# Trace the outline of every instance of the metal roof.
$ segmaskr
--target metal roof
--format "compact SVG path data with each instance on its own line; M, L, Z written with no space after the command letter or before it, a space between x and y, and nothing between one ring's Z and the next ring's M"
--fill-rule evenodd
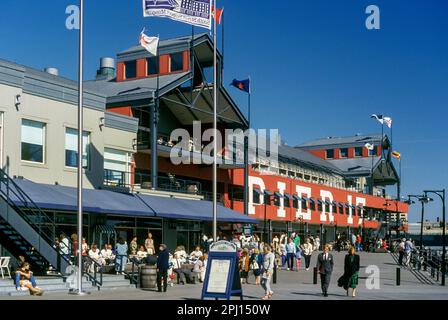
M341 137L329 137L313 140L300 144L296 146L297 148L320 147L332 146L341 145L364 145L364 144L372 141L378 143L380 142L382 137L381 134L370 134L366 135L360 135ZM383 137L387 139L387 134Z
M372 159L373 161L373 170L381 160L381 156L375 156L374 158L370 157L348 158L329 160L325 160L329 163L336 167L340 170L347 174L370 174L372 167Z

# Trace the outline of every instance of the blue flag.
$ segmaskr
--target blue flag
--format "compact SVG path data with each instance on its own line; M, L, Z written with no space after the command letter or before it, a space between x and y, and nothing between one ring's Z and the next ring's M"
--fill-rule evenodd
M233 86L237 88L242 91L244 91L248 93L250 93L250 81L249 79L243 80L239 81L241 80L234 79L231 84Z

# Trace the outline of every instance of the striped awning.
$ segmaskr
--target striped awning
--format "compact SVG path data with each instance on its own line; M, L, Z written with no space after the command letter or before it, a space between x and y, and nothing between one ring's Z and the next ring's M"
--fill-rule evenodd
M95 228L95 232L97 233L114 234L116 232L114 228L110 226L104 225L97 225Z

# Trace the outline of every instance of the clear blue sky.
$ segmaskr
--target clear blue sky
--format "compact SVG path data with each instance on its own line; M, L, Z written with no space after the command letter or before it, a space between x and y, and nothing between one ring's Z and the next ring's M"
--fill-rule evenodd
M290 146L319 137L379 132L380 126L368 117L374 112L391 116L394 121L394 148L402 153L403 194L418 193L424 188L448 188L447 149L445 145L448 137L447 121L448 81L448 26L446 19L448 12L448 0L403 1L399 0L262 0L220 0L218 6L225 6L225 82L250 75L253 82L252 108L254 125L260 128L279 128L283 138ZM38 68L53 66L59 68L62 75L76 80L77 56L77 32L65 29L65 8L71 4L77 4L77 0L50 0L30 1L2 0L0 6L0 57ZM94 78L100 56L111 56L137 43L139 33L144 25L153 34L160 34L161 38L190 34L190 26L164 19L142 18L141 0L86 0L86 55L85 66L86 78ZM368 31L365 27L365 8L371 4L378 5L381 11L381 30ZM433 219L440 214L440 202L428 205L428 216ZM245 112L246 100L244 95L229 88ZM411 222L418 220L419 206L413 206L410 217Z

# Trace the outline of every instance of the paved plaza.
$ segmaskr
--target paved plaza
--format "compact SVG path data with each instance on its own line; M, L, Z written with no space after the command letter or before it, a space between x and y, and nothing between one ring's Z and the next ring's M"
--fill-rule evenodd
M337 286L337 280L343 272L343 261L345 253L334 253L335 261L335 267L332 277L329 292L329 297L325 298L321 295L319 281L317 285L313 285L313 272L312 268L308 271L302 269L297 272L293 271L280 270L278 274L277 283L272 287L275 292L272 300L314 300L318 299L333 300L357 300L361 299L374 300L422 300L429 299L433 300L448 299L448 288L442 287L438 284L429 285L418 280L409 270L402 268L401 273L401 285L396 287L396 271L397 265L394 259L390 254L382 253L360 253L361 259L361 269L357 297L347 297L345 291ZM144 290L131 288L123 289L115 289L100 291L92 291L89 295L80 297L62 293L48 293L41 297L26 296L14 297L5 296L0 299L7 300L15 299L28 300L54 299L61 300L83 299L94 300L119 300L172 299L181 300L200 299L202 285L187 284L170 286L167 293L159 293L154 290ZM243 285L244 300L258 300L264 295L261 286L254 285L254 280L252 276L249 280L252 284ZM374 265L380 269L380 289L367 289L366 282L368 275L365 268ZM315 266L317 254L315 252L310 267Z

